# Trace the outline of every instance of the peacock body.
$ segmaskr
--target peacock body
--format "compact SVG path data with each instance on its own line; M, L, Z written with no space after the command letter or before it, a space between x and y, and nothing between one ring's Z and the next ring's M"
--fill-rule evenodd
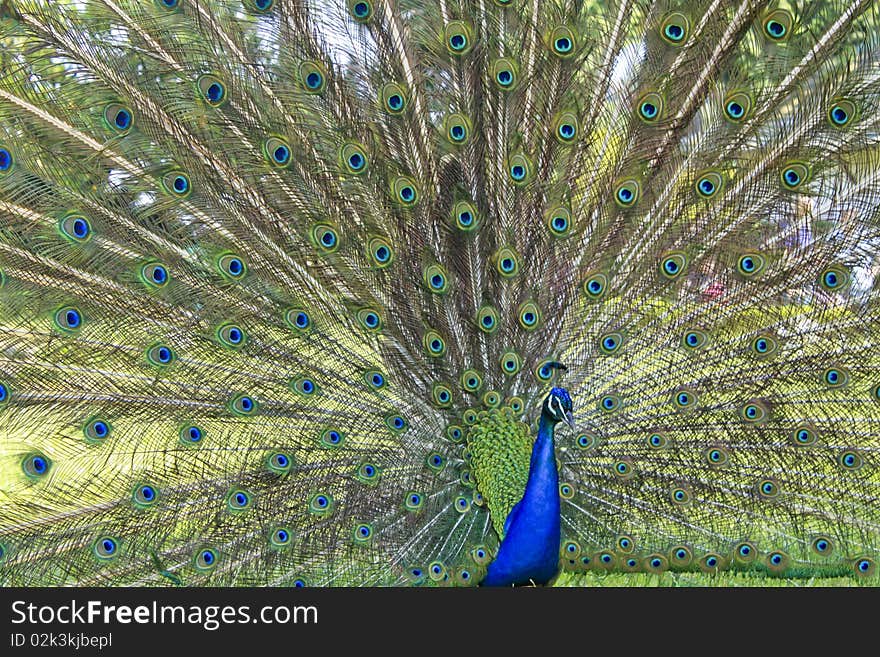
M562 569L569 584L591 572L729 571L750 575L873 581L880 542L880 357L877 353L880 247L880 10L871 1L417 0L3 0L0 7L0 580L5 585L354 585L547 583Z

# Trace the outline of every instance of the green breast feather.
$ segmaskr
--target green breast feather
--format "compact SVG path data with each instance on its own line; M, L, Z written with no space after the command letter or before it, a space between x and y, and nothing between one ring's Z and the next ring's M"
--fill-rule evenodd
M509 407L478 412L476 423L470 427L467 438L467 444L478 490L488 506L494 528L499 538L503 538L504 522L513 507L523 495L528 477L530 458L534 438L533 433L527 425L516 418Z

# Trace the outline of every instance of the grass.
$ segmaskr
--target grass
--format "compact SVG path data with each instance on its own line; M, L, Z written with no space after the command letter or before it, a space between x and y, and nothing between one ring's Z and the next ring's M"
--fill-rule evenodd
M860 581L854 577L800 578L769 577L765 575L729 572L716 574L667 572L660 574L630 573L604 573L588 572L586 573L562 573L557 579L553 586L562 587L833 587L880 586L880 582L876 577Z

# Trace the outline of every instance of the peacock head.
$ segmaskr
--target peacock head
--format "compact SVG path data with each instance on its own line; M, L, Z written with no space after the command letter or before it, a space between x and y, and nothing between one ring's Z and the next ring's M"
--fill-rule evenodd
M569 427L574 428L573 405L571 397L566 389L558 387L554 387L545 399L542 408L542 415L547 418L555 424L563 421L567 423Z

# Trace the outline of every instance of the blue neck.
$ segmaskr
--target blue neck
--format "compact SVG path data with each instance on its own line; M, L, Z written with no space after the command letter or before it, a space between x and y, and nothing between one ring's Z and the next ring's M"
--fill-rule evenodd
M489 566L488 574L481 584L491 586L508 586L514 584L545 583L554 577L558 570L560 535L560 504L554 440L555 423L542 414L537 437L533 447L528 480L523 497L511 512L505 524L507 529L496 558Z
M542 414L539 424L538 434L532 452L530 463L529 477L521 504L524 506L539 505L547 512L554 510L558 524L559 507L558 474L556 465L555 444L554 439L555 423L549 420Z

